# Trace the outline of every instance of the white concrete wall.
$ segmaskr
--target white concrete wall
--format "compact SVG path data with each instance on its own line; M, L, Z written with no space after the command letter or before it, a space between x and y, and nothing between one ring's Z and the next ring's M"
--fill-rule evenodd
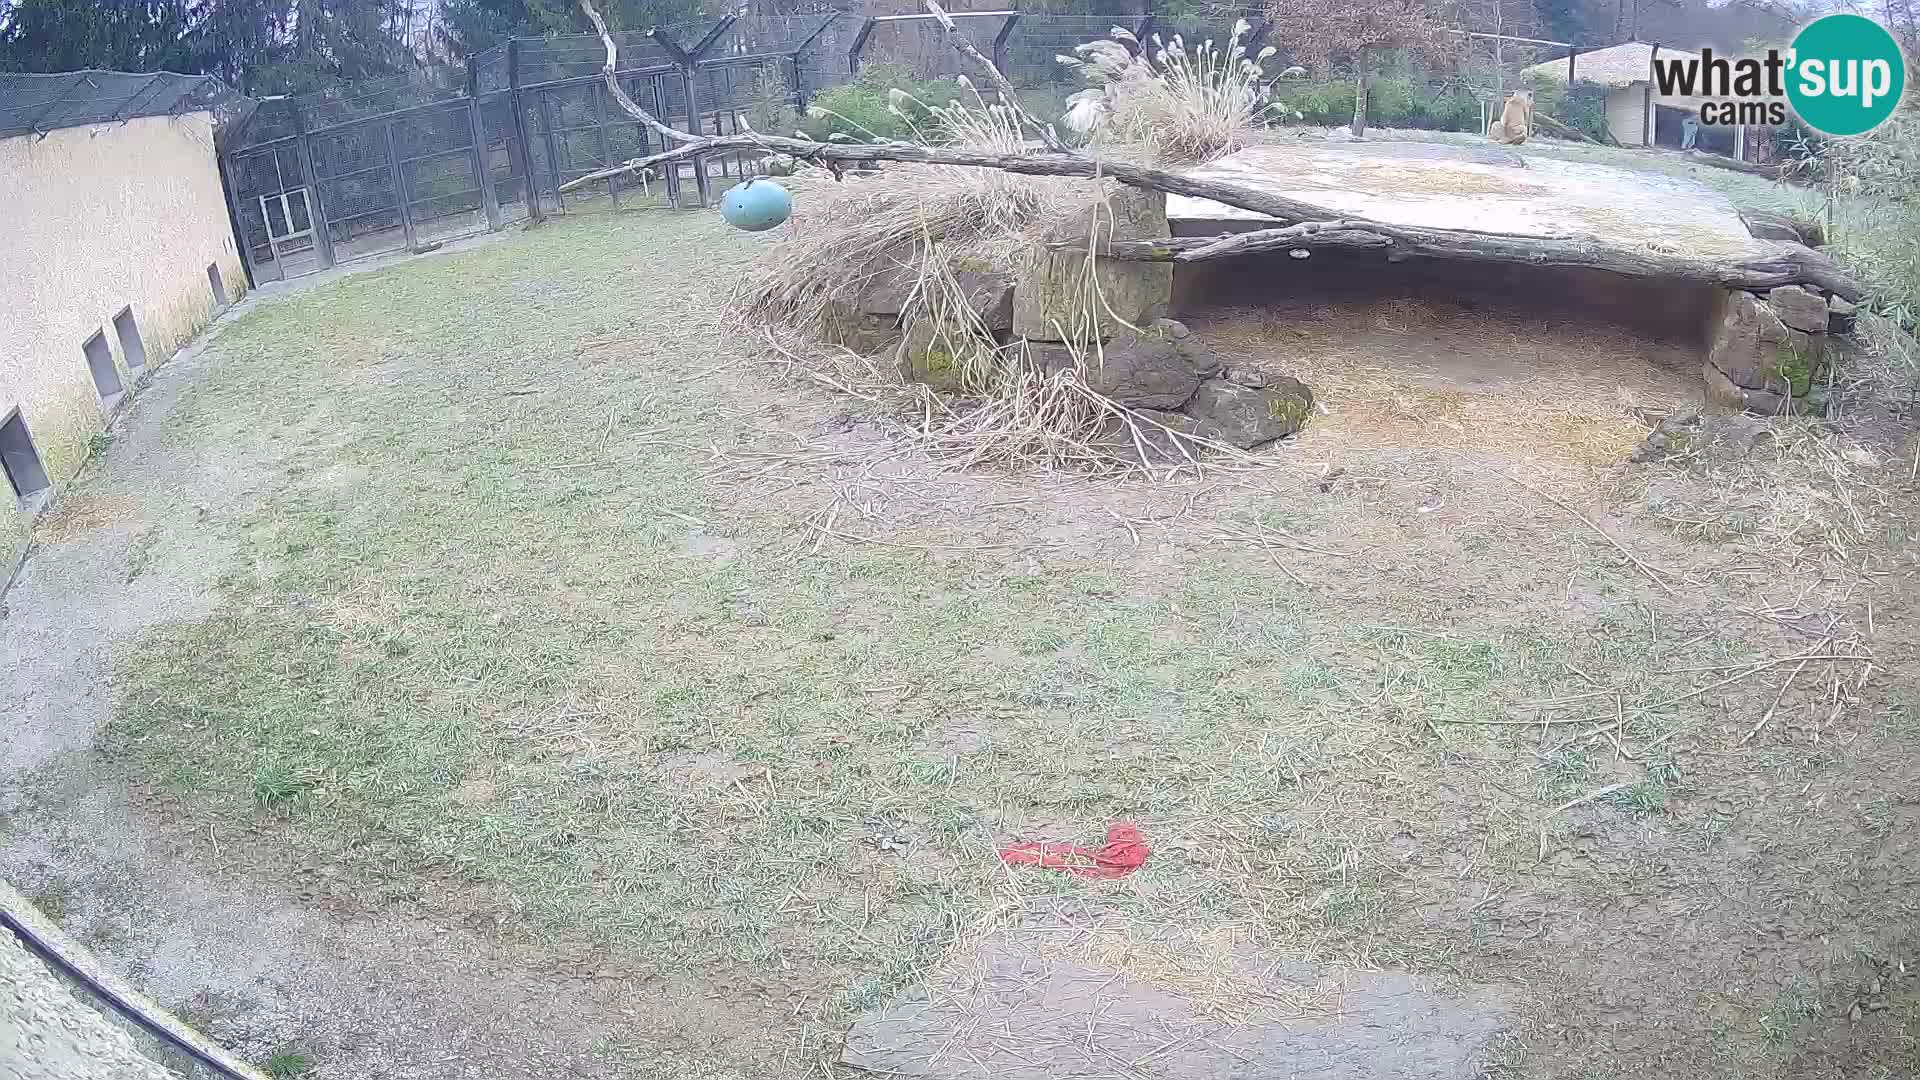
M149 373L211 319L216 307L205 268L218 264L230 301L245 291L246 278L232 238L216 161L209 113L201 112L173 117L155 117L0 139L0 265L5 267L8 288L0 312L0 419L17 405L55 490L85 462L92 436L104 430L106 417L81 351L85 340L104 330L129 399L136 385L111 324L115 314L130 305L142 336ZM11 491L0 482L0 581L9 574L24 548L30 521L23 512L4 513Z
M1616 88L1609 91L1605 100L1606 123L1613 137L1623 146L1644 146L1649 133L1646 112L1646 94L1649 84L1645 82L1635 82L1624 88Z

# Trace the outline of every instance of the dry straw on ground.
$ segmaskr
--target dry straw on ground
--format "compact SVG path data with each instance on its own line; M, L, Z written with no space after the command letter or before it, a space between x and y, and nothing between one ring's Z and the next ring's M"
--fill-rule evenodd
M971 268L1015 269L1045 228L1104 200L1102 182L1021 177L995 171L936 166L894 166L875 176L834 181L821 174L799 178L797 203L810 207L737 298L750 313L769 325L770 359L797 375L869 401L904 404L905 429L935 454L966 466L990 464L1112 474L1144 469L1146 443L1167 441L1160 426L1090 390L1083 375L1087 365L1102 362L1097 339L1076 352L1074 368L1046 374L1035 370L1020 342L998 347L971 307L958 273ZM863 357L847 349L810 343L829 319L857 311L861 297L876 280L892 274L912 281L900 320L905 327L922 320L937 328L936 346L954 359L956 380L966 396L956 399L904 381L890 357ZM952 135L980 139L986 149L1016 137L1016 121L1004 107L977 102L934 110ZM1105 305L1088 263L1076 326L1060 328L1065 338L1083 337ZM1244 462L1247 456L1229 447L1197 442L1164 469L1198 468L1197 448Z
M799 375L873 401L898 398L911 404L911 433L937 454L965 465L1001 464L1107 474L1199 468L1198 450L1235 464L1251 460L1237 449L1201 440L1172 440L1165 428L1087 388L1085 371L1104 360L1093 327L1112 314L1100 293L1089 254L1076 316L1058 328L1058 338L1077 344L1071 369L1041 374L1030 362L1022 342L999 347L973 312L958 273L967 270L1018 271L1045 231L1093 206L1089 227L1097 231L1110 185L1105 181L1026 177L991 169L897 164L877 174L838 178L816 171L794 178L797 211L789 232L736 297L741 307L772 327L772 357ZM1239 44L1243 22L1226 49L1154 44L1154 58L1135 61L1128 93L1110 95L1118 122L1105 142L1132 139L1138 145L1102 146L1104 155L1203 158L1230 151L1254 124L1258 68ZM863 294L886 276L911 280L900 324L931 326L938 351L952 357L960 400L904 383L888 362L806 345L836 318L857 317ZM1001 154L1020 153L1034 136L1049 140L1012 101L989 101L962 78L963 96L945 107L895 100L892 111L909 120L916 104L933 116L933 131L917 132L920 141ZM1127 54L1116 41L1088 47Z

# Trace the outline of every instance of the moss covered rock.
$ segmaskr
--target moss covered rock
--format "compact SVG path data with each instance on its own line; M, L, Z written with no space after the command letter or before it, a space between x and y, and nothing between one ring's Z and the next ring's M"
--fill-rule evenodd
M1149 326L1146 333L1118 336L1098 347L1078 350L1085 364L1083 377L1087 387L1127 407L1168 410L1177 409L1191 397L1203 379L1219 372L1219 360L1196 338L1190 336L1182 323L1161 319ZM1042 375L1076 366L1075 350L1061 343L1032 341L1028 342L1030 360Z
M1812 320L1806 312L1783 311L1770 302L1743 291L1729 292L1713 334L1704 370L1710 398L1719 404L1773 415L1793 410L1778 399L1805 398L1825 376L1828 346L1826 333L1805 331L1790 323L1804 324ZM1775 289L1792 305L1806 290L1791 292ZM1827 311L1825 299L1819 301L1823 321Z
M1313 413L1312 390L1296 379L1284 376L1267 376L1265 387L1249 387L1220 378L1205 379L1181 411L1196 421L1195 433L1243 449L1255 447L1297 432Z
M1097 254L1115 240L1159 239L1170 235L1163 193L1124 187L1104 202L1090 206L1046 231L1043 244L1016 281L1013 310L1013 332L1037 340L1093 340L1127 332L1126 324L1141 328L1166 315L1171 297L1173 274L1172 264L1095 258L1094 271L1102 302L1089 314L1086 296L1087 251L1091 242Z

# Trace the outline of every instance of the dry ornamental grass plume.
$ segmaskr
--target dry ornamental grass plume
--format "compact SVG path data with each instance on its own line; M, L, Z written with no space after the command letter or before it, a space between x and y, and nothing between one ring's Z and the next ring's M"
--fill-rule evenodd
M1072 130L1144 145L1157 161L1206 162L1241 148L1267 108L1261 64L1277 51L1270 46L1249 60L1242 40L1252 28L1245 20L1238 20L1226 45L1218 48L1210 38L1190 50L1179 34L1164 42L1154 34L1150 49L1140 49L1136 38L1123 28L1113 27L1109 38L1076 46L1074 56L1058 55L1055 61L1078 71L1093 86L1070 97L1064 120Z

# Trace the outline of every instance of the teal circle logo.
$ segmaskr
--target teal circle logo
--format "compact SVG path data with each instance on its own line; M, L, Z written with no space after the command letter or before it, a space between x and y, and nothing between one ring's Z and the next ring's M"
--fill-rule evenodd
M1905 91L1906 61L1896 40L1882 25L1860 15L1838 14L1818 18L1800 30L1792 45L1786 91L1793 110L1806 125L1821 133L1836 136L1860 135L1874 129L1891 116Z

